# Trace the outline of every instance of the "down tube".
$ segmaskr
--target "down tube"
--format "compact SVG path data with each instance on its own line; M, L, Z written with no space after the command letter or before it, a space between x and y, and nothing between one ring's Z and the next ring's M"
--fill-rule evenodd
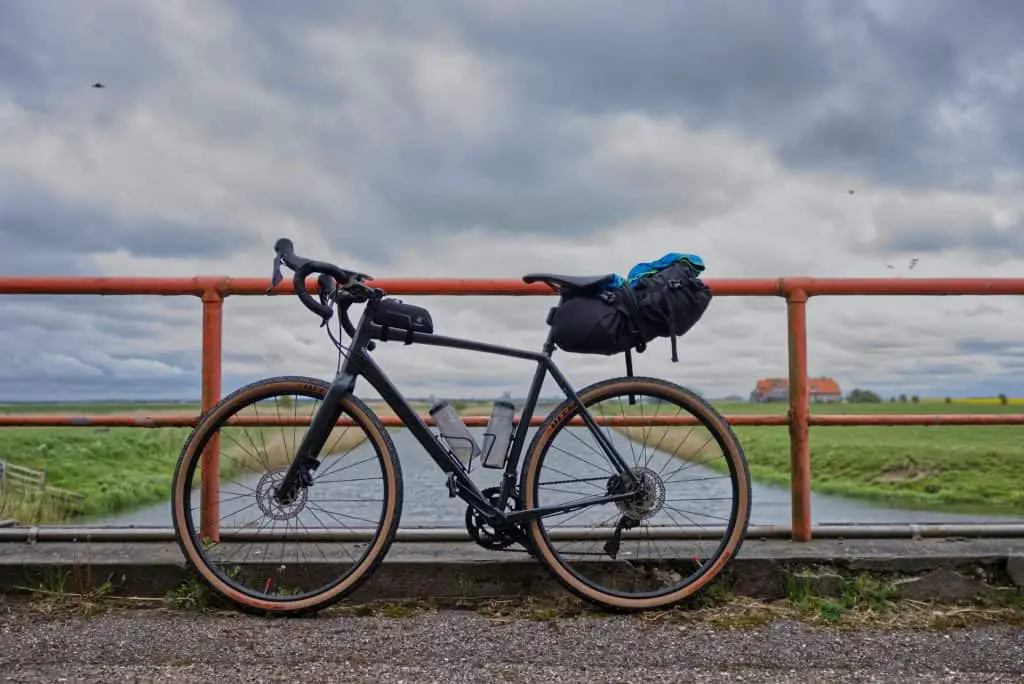
M379 393L443 472L454 474L464 494L468 495L476 504L481 504L484 510L490 511L492 508L455 458L441 448L431 431L384 372L368 354L362 353L357 357L350 357L358 371Z

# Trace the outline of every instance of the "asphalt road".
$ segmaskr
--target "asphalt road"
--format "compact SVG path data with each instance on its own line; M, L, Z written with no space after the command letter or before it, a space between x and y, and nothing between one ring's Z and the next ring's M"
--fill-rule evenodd
M943 632L835 630L781 620L759 628L717 629L702 625L655 622L633 617L581 617L547 621L489 618L466 612L446 611L398 617L322 617L296 620L264 619L232 614L212 615L157 609L115 609L93 617L66 617L13 609L0 613L0 681L37 682L259 682L294 681L459 682L871 682L1016 682L1024 680L1024 629L988 627Z

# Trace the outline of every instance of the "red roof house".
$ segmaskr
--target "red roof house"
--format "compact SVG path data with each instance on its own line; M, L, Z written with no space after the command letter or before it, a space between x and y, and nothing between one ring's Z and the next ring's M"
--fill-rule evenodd
M759 403L777 401L787 401L789 396L789 383L787 378L770 378L758 380L755 387L750 396L750 401ZM837 382L833 379L825 377L808 378L808 390L810 401L815 402L842 402L842 392Z

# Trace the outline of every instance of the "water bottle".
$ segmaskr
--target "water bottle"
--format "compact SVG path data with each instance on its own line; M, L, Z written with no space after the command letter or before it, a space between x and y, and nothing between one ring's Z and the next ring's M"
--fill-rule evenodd
M494 403L489 421L484 434L483 466L489 468L504 468L513 429L514 406L509 393L505 392L502 398Z
M469 471L474 457L480 453L479 446L455 409L446 401L442 400L434 404L429 411L443 438L465 469Z

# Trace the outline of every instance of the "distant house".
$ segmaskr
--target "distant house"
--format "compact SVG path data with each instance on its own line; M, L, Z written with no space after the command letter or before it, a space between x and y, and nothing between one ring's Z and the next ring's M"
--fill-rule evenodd
M784 378L768 378L757 381L755 388L751 393L750 400L756 403L763 403L777 401L786 401L788 398L788 380Z
M759 380L750 396L752 402L761 403L777 401L787 401L789 396L789 383L787 378L769 378ZM837 382L830 377L808 378L808 386L809 398L811 402L842 402L842 392Z

